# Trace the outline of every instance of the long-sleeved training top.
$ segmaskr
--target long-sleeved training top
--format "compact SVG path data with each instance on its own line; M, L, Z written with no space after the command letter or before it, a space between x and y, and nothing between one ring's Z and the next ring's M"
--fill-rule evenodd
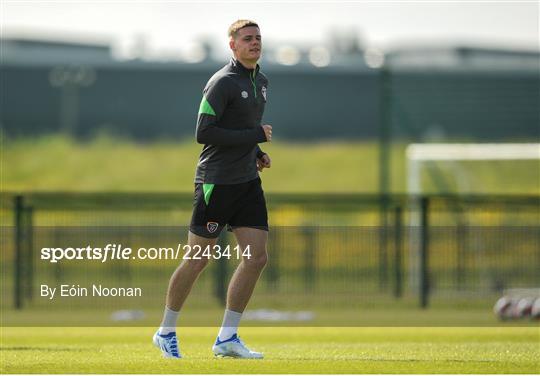
M203 97L199 108L196 132L197 142L204 145L198 161L195 178L195 183L227 184L236 184L246 182L258 178L256 159L264 155L257 143L267 142L261 123L266 101L267 79L259 70L259 65L254 69L248 69L235 59L231 61L211 77L203 91Z

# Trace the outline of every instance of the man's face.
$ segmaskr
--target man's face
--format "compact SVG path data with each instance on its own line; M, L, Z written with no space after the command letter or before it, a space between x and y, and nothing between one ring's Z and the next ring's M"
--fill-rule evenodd
M239 30L236 37L230 41L230 47L235 52L235 56L240 60L253 61L255 62L259 60L262 50L262 44L260 31L258 27L254 26L248 26L250 27L245 27Z

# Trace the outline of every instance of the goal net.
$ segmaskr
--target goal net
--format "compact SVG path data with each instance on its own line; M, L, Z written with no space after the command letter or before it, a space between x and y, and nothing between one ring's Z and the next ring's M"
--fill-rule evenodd
M431 143L429 144L410 144L406 150L407 175L406 176L407 192L410 197L409 220L410 229L409 236L409 283L413 291L418 291L420 278L420 221L419 198L426 193L479 194L487 195L495 193L532 193L537 194L540 190L540 143ZM465 222L457 209L454 218L439 219L439 223L451 223L451 219L463 223L468 221L482 227L486 222L486 215L469 216ZM475 246L479 249L469 249L475 256L482 258L482 244ZM513 189L501 189L501 184L512 184ZM489 270L484 270L481 274L489 274ZM479 262L480 266L488 263ZM507 223L512 220L507 218Z

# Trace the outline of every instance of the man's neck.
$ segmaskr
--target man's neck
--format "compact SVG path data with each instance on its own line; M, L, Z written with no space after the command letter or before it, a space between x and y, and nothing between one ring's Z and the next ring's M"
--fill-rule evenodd
M235 56L235 59L242 64L245 68L250 69L255 69L257 65L257 61L250 61L242 60Z

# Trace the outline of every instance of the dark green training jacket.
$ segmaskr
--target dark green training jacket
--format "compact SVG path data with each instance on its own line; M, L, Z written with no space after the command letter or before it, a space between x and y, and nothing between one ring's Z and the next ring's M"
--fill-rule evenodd
M229 63L212 76L205 87L199 110L196 132L196 138L198 143L204 144L196 170L195 183L226 184L236 184L246 182L257 178L256 158L264 155L257 143L266 142L266 138L261 122L265 106L268 80L259 70L259 65L254 69L248 69L235 59L231 59Z

